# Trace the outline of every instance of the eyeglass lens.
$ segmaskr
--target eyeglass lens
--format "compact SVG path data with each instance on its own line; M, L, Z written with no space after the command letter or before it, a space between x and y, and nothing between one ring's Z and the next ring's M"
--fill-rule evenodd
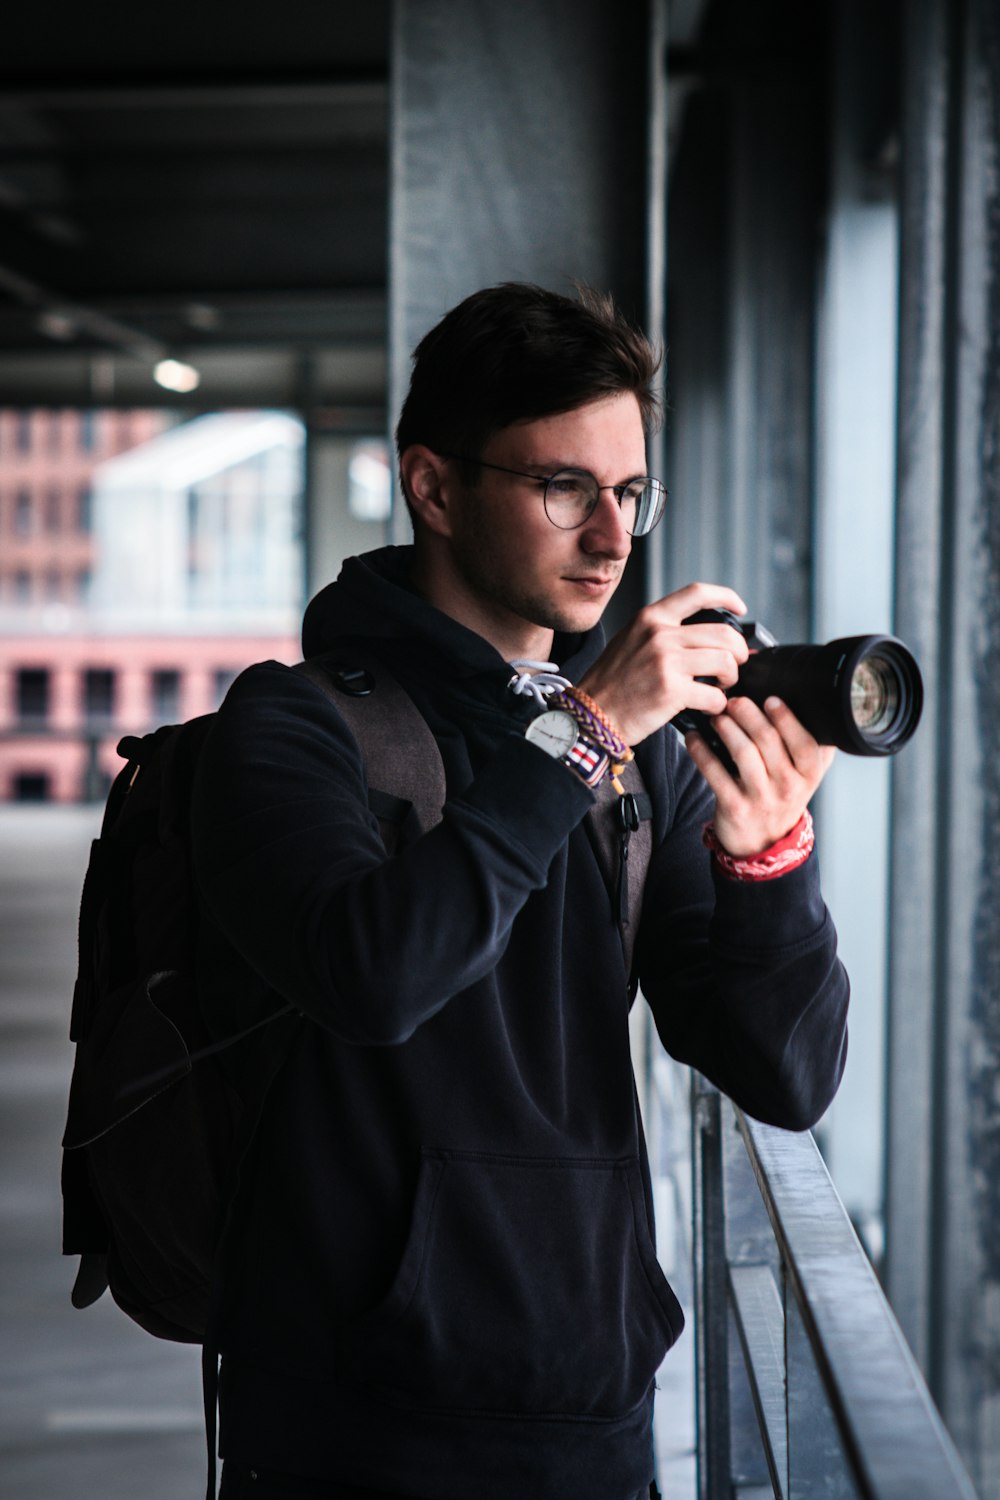
M600 490L594 477L585 471L560 471L548 479L544 494L544 506L549 520L560 529L574 529L584 524L598 503ZM639 478L617 492L624 525L632 536L642 536L651 531L661 516L665 505L666 490L657 480Z

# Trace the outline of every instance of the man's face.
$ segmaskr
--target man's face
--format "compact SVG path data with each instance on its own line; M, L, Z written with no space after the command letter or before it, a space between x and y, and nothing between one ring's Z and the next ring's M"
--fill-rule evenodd
M508 636L527 626L567 632L583 632L596 624L619 583L631 549L631 539L623 524L616 496L603 488L592 516L576 530L560 530L546 517L541 484L483 467L476 487L466 490L453 509L449 551L456 581L487 622ZM493 435L478 456L485 462L545 477L565 468L589 470L601 485L617 485L646 472L644 435L638 401L628 393L596 401L573 411L510 426ZM483 633L494 637L497 630L480 627Z

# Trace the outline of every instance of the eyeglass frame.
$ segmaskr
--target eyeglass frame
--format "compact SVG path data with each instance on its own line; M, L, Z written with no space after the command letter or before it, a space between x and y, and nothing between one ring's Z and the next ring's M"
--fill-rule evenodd
M599 485L595 475L589 470L568 466L557 470L547 476L516 470L484 460L451 452L439 451L439 457L485 468L532 480L542 486L543 509L550 524L561 530L577 530L588 522L596 509L600 494L604 490L610 490L615 494L620 513L625 493L630 486L640 482L646 486L653 485L661 491L663 496L662 509L651 527L638 534L639 538L650 535L662 519L669 494L667 487L658 479L650 475L637 475L619 485ZM550 516L546 503L549 485L560 476L573 474L586 476L594 482L597 493L592 507L576 526L561 526Z

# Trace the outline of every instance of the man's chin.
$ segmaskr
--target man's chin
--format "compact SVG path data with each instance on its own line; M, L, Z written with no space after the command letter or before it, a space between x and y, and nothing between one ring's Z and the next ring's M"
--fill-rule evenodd
M546 626L561 634L585 634L599 623L604 611L604 605L591 604L586 606L581 605L553 611L545 622Z
M599 623L617 590L617 582L589 598L560 600L560 611L571 624L567 628L580 632L591 629Z

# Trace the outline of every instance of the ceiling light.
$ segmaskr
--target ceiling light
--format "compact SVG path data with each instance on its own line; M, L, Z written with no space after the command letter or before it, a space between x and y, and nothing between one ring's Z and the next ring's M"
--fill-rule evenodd
M162 388L183 394L189 393L199 386L201 378L200 373L194 366L172 358L166 358L158 362L153 369L153 378Z
M76 319L69 313L54 309L49 309L40 314L37 321L38 330L49 338L61 342L66 342L74 338L78 331L78 324Z

